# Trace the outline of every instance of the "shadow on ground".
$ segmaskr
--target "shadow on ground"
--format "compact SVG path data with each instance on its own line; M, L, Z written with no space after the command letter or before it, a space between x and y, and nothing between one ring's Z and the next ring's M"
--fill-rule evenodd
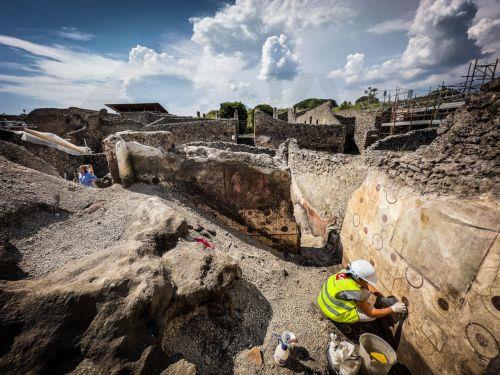
M181 315L170 320L166 323L162 336L162 348L169 357L172 363L179 359L183 358L196 365L198 372L204 374L232 374L234 365L233 358L240 352L250 347L261 345L264 341L268 325L272 317L272 309L270 304L254 285L244 280L238 280L225 296L201 305L195 310L186 315Z

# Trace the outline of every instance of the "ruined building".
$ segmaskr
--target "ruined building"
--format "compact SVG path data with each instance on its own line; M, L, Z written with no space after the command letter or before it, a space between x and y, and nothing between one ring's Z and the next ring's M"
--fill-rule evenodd
M487 84L435 128L418 129L377 139L368 146L367 135L380 124L376 113L345 113L344 122L317 124L281 120L255 112L255 147L238 144L237 120L178 119L164 113L148 124L103 113L83 113L80 130L90 139L98 138L114 185L104 189L87 189L59 177L55 165L39 169L41 157L15 139L1 140L0 226L0 373L58 372L63 373L159 373L246 374L327 373L326 350L331 332L343 334L316 310L315 301L323 282L345 262L364 257L377 268L380 291L406 302L410 314L403 324L397 353L399 366L414 374L481 374L498 356L500 310L498 286L500 213L497 166L500 160L498 140L500 79ZM301 344L287 368L275 366L272 357L276 343L273 333L293 329Z

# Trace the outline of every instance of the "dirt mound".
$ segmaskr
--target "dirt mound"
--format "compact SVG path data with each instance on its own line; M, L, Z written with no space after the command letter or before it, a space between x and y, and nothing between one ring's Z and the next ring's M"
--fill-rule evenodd
M41 172L55 176L59 176L57 170L51 165L45 161L31 153L23 147L10 142L0 141L0 158L4 158L10 161Z
M38 279L0 282L0 372L5 373L82 373L157 373L179 360L178 350L163 351L175 338L165 334L167 323L195 313L199 306L209 301L216 304L225 298L226 292L241 275L241 270L232 258L220 251L212 249L208 254L200 244L190 239L186 220L159 198L127 192L120 189L108 195L107 199L95 200L108 192L95 189L81 189L62 180L49 178L42 191L34 192L28 202L16 201L12 192L3 203L10 208L10 217L23 216L23 221L11 220L3 215L3 222L9 224L2 241L16 247L22 258L20 265L24 268L28 264L41 275L54 268L59 270ZM22 181L29 173L41 179L46 175L6 162L2 167ZM52 189L60 192L58 200L49 205L45 202ZM99 225L96 221L99 216L105 216L107 220ZM26 243L21 246L15 235L22 236ZM73 239L71 230L80 231L80 236ZM107 226L116 230L114 234L102 228ZM71 257L64 246L71 246ZM85 204L89 199L94 201L90 204ZM83 226L86 222L94 225ZM51 247L52 253L45 252ZM191 339L197 340L196 333ZM69 188L65 193L61 188Z

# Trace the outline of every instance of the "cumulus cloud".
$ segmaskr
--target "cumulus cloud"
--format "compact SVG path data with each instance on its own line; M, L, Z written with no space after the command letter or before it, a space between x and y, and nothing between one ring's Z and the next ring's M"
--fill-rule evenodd
M367 29L367 32L374 34L378 34L378 35L391 33L395 32L408 31L410 28L412 23L412 19L404 18L400 18L396 19L392 19L374 25Z
M409 39L406 47L400 58L394 58L377 65L371 66L365 77L372 80L400 79L407 80L418 79L427 74L434 73L439 73L464 64L470 59L482 57L481 49L468 37L468 31L477 12L477 6L470 0L421 0L409 31Z
M291 80L298 75L300 63L300 58L290 50L286 44L287 38L283 33L279 36L272 36L267 39L262 48L262 55L260 73L258 77L259 79L267 81L272 80Z
M468 29L468 37L475 40L477 45L483 47L483 52L493 52L497 53L500 49L500 19L482 18L474 25Z
M346 63L343 69L335 69L328 73L328 77L334 79L344 79L346 83L351 84L357 83L362 77L364 73L364 60L365 56L361 53L356 53L352 54L349 54L346 59Z
M193 34L191 39L195 42L206 47L214 54L233 54L239 56L246 61L248 66L257 65L260 56L256 53L269 37L283 33L289 37L289 44L306 29L312 27L320 27L343 22L357 13L348 1L336 0L236 0L235 4L225 6L213 16L198 18L190 18L193 25Z
M94 34L83 32L74 27L62 27L60 31L59 30L57 34L62 37L73 40L78 41L88 41L92 40L95 36Z
M11 70L17 71L21 74L0 74L0 92L15 94L50 103L57 106L77 105L87 108L100 108L104 103L115 100L126 101L148 96L149 92L140 94L134 91L141 87L154 88L158 91L161 83L181 85L186 89L195 90L199 102L190 99L190 109L195 110L202 106L213 105L212 101L236 99L230 95L237 91L239 96L251 95L245 90L250 85L247 81L235 80L234 77L243 77L241 72L245 63L235 56L213 55L203 50L185 50L183 55L173 56L141 45L131 48L127 61L61 46L48 46L13 37L0 35L0 44L16 49L30 60L29 64L11 66ZM163 97L176 104L180 94L174 90L169 90ZM184 104L177 103L178 107L187 110ZM30 75L26 76L28 70Z

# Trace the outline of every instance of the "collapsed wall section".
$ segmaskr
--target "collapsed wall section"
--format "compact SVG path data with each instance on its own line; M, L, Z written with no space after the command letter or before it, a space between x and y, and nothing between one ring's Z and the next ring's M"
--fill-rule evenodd
M254 118L254 133L256 145L275 149L289 138L293 138L297 140L299 146L305 148L340 153L344 152L347 131L345 126L341 124L323 125L316 125L312 126L307 124L289 123L269 116L260 111L255 111Z
M137 142L146 137L150 139L168 138L173 136L167 132L159 132L150 138L150 132L140 133L128 132L120 139L119 133L105 141L111 171L117 171L122 184L126 186L134 182L154 183L169 182L191 196L194 204L210 212L223 222L235 229L277 249L292 252L299 252L300 234L293 215L293 208L290 197L291 177L287 167L269 155L234 151L200 145L178 145L171 148L172 144L154 145L151 141L148 146Z

